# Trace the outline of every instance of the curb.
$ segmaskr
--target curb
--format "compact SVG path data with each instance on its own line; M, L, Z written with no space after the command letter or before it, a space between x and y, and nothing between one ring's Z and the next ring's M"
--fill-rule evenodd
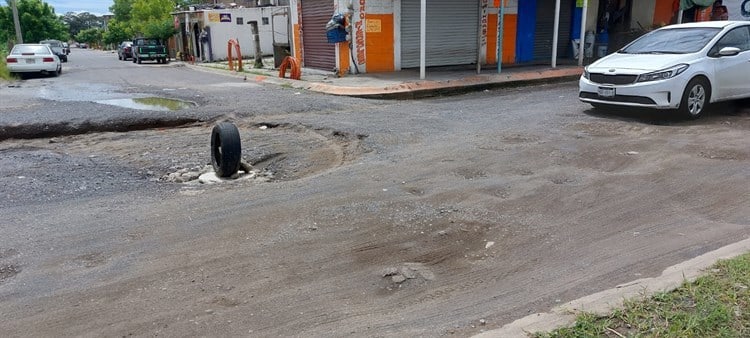
M660 291L668 292L680 286L686 281L691 282L703 274L704 270L714 265L718 260L731 259L750 251L750 238L739 242L731 244L678 264L668 267L657 277L639 279L616 287L574 300L554 308L549 312L532 314L517 320L498 329L489 331L473 336L477 338L496 338L521 337L526 338L536 333L549 332L558 328L572 326L575 322L577 315L586 312L602 315L607 315L615 309L622 307L624 300L642 296L649 296Z
M217 68L189 64L185 63L189 68L204 71L219 72L259 83L271 84L307 90L332 95L376 99L411 99L447 95L463 94L467 92L494 88L517 87L537 84L570 81L578 79L583 71L583 67L559 68L525 72L512 72L505 74L481 75L474 75L459 79L438 81L420 80L383 86L343 86L327 83L276 77L269 75L260 75L252 73L240 73Z

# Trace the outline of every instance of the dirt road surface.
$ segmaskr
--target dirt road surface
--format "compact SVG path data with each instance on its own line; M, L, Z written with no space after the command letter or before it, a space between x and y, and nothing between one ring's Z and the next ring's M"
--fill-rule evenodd
M116 133L102 133L0 142L0 181L3 198L0 253L0 336L467 336L498 327L531 313L546 311L557 304L637 279L657 275L666 267L750 236L750 113L732 108L700 121L661 122L621 113L595 115L572 97L553 103L528 103L524 92L513 92L499 98L481 93L451 98L371 105L348 111L326 111L234 118L243 138L243 157L257 169L257 178L202 185L187 172L203 171L208 161L208 141L213 120L175 128ZM572 85L537 88L542 97L560 98L574 91Z

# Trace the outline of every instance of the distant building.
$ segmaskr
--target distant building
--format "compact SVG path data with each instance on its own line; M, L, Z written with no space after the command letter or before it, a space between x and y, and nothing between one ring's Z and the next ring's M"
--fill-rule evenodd
M172 13L174 19L175 27L178 31L177 38L177 49L183 60L210 61L226 60L228 56L228 41L235 38L240 44L242 56L247 59L255 56L255 43L251 27L251 22L257 23L260 39L260 48L263 55L273 55L275 47L289 48L289 7L272 4L267 6L258 6L258 2L253 1L235 2L201 5L192 5L185 10Z

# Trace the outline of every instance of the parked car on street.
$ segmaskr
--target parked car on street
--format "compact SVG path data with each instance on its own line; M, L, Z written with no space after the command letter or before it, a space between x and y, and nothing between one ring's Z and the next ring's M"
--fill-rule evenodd
M159 63L163 63L165 64L169 62L169 56L167 52L167 48L159 39L153 38L137 38L133 40L133 62L139 64L146 60L153 60Z
M63 43L61 41L57 40L43 40L38 43L43 44L45 44L49 45L54 54L56 54L62 62L67 62L68 58L63 47Z
M66 42L62 42L63 48L64 51L66 55L69 55L70 53L70 48L68 43Z
M698 118L705 112L711 103L750 97L750 21L707 21L666 26L643 35L621 49L594 62L586 67L579 81L579 99L592 105L596 108L611 106L641 107L663 109L676 109L688 118Z
M79 48L85 49L88 48L88 44L86 43L80 43L78 44Z
M118 47L118 59L121 60L126 60L133 57L132 48L132 41L122 41Z
M48 44L17 44L12 49L6 58L6 63L8 71L12 74L18 74L22 76L29 73L39 73L56 76L60 75L62 71L62 64L60 59L52 50Z

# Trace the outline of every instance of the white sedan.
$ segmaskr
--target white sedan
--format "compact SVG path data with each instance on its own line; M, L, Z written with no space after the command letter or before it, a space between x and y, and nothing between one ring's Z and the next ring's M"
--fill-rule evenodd
M643 35L615 53L605 56L586 67L579 81L579 99L598 108L610 106L644 107L662 109L677 109L688 118L698 118L705 112L710 103L750 97L750 21L707 21L666 26Z
M62 63L58 56L54 54L48 45L44 44L16 44L6 58L6 64L10 73L22 75L30 73L35 73L50 74L54 76L60 75L62 71Z

